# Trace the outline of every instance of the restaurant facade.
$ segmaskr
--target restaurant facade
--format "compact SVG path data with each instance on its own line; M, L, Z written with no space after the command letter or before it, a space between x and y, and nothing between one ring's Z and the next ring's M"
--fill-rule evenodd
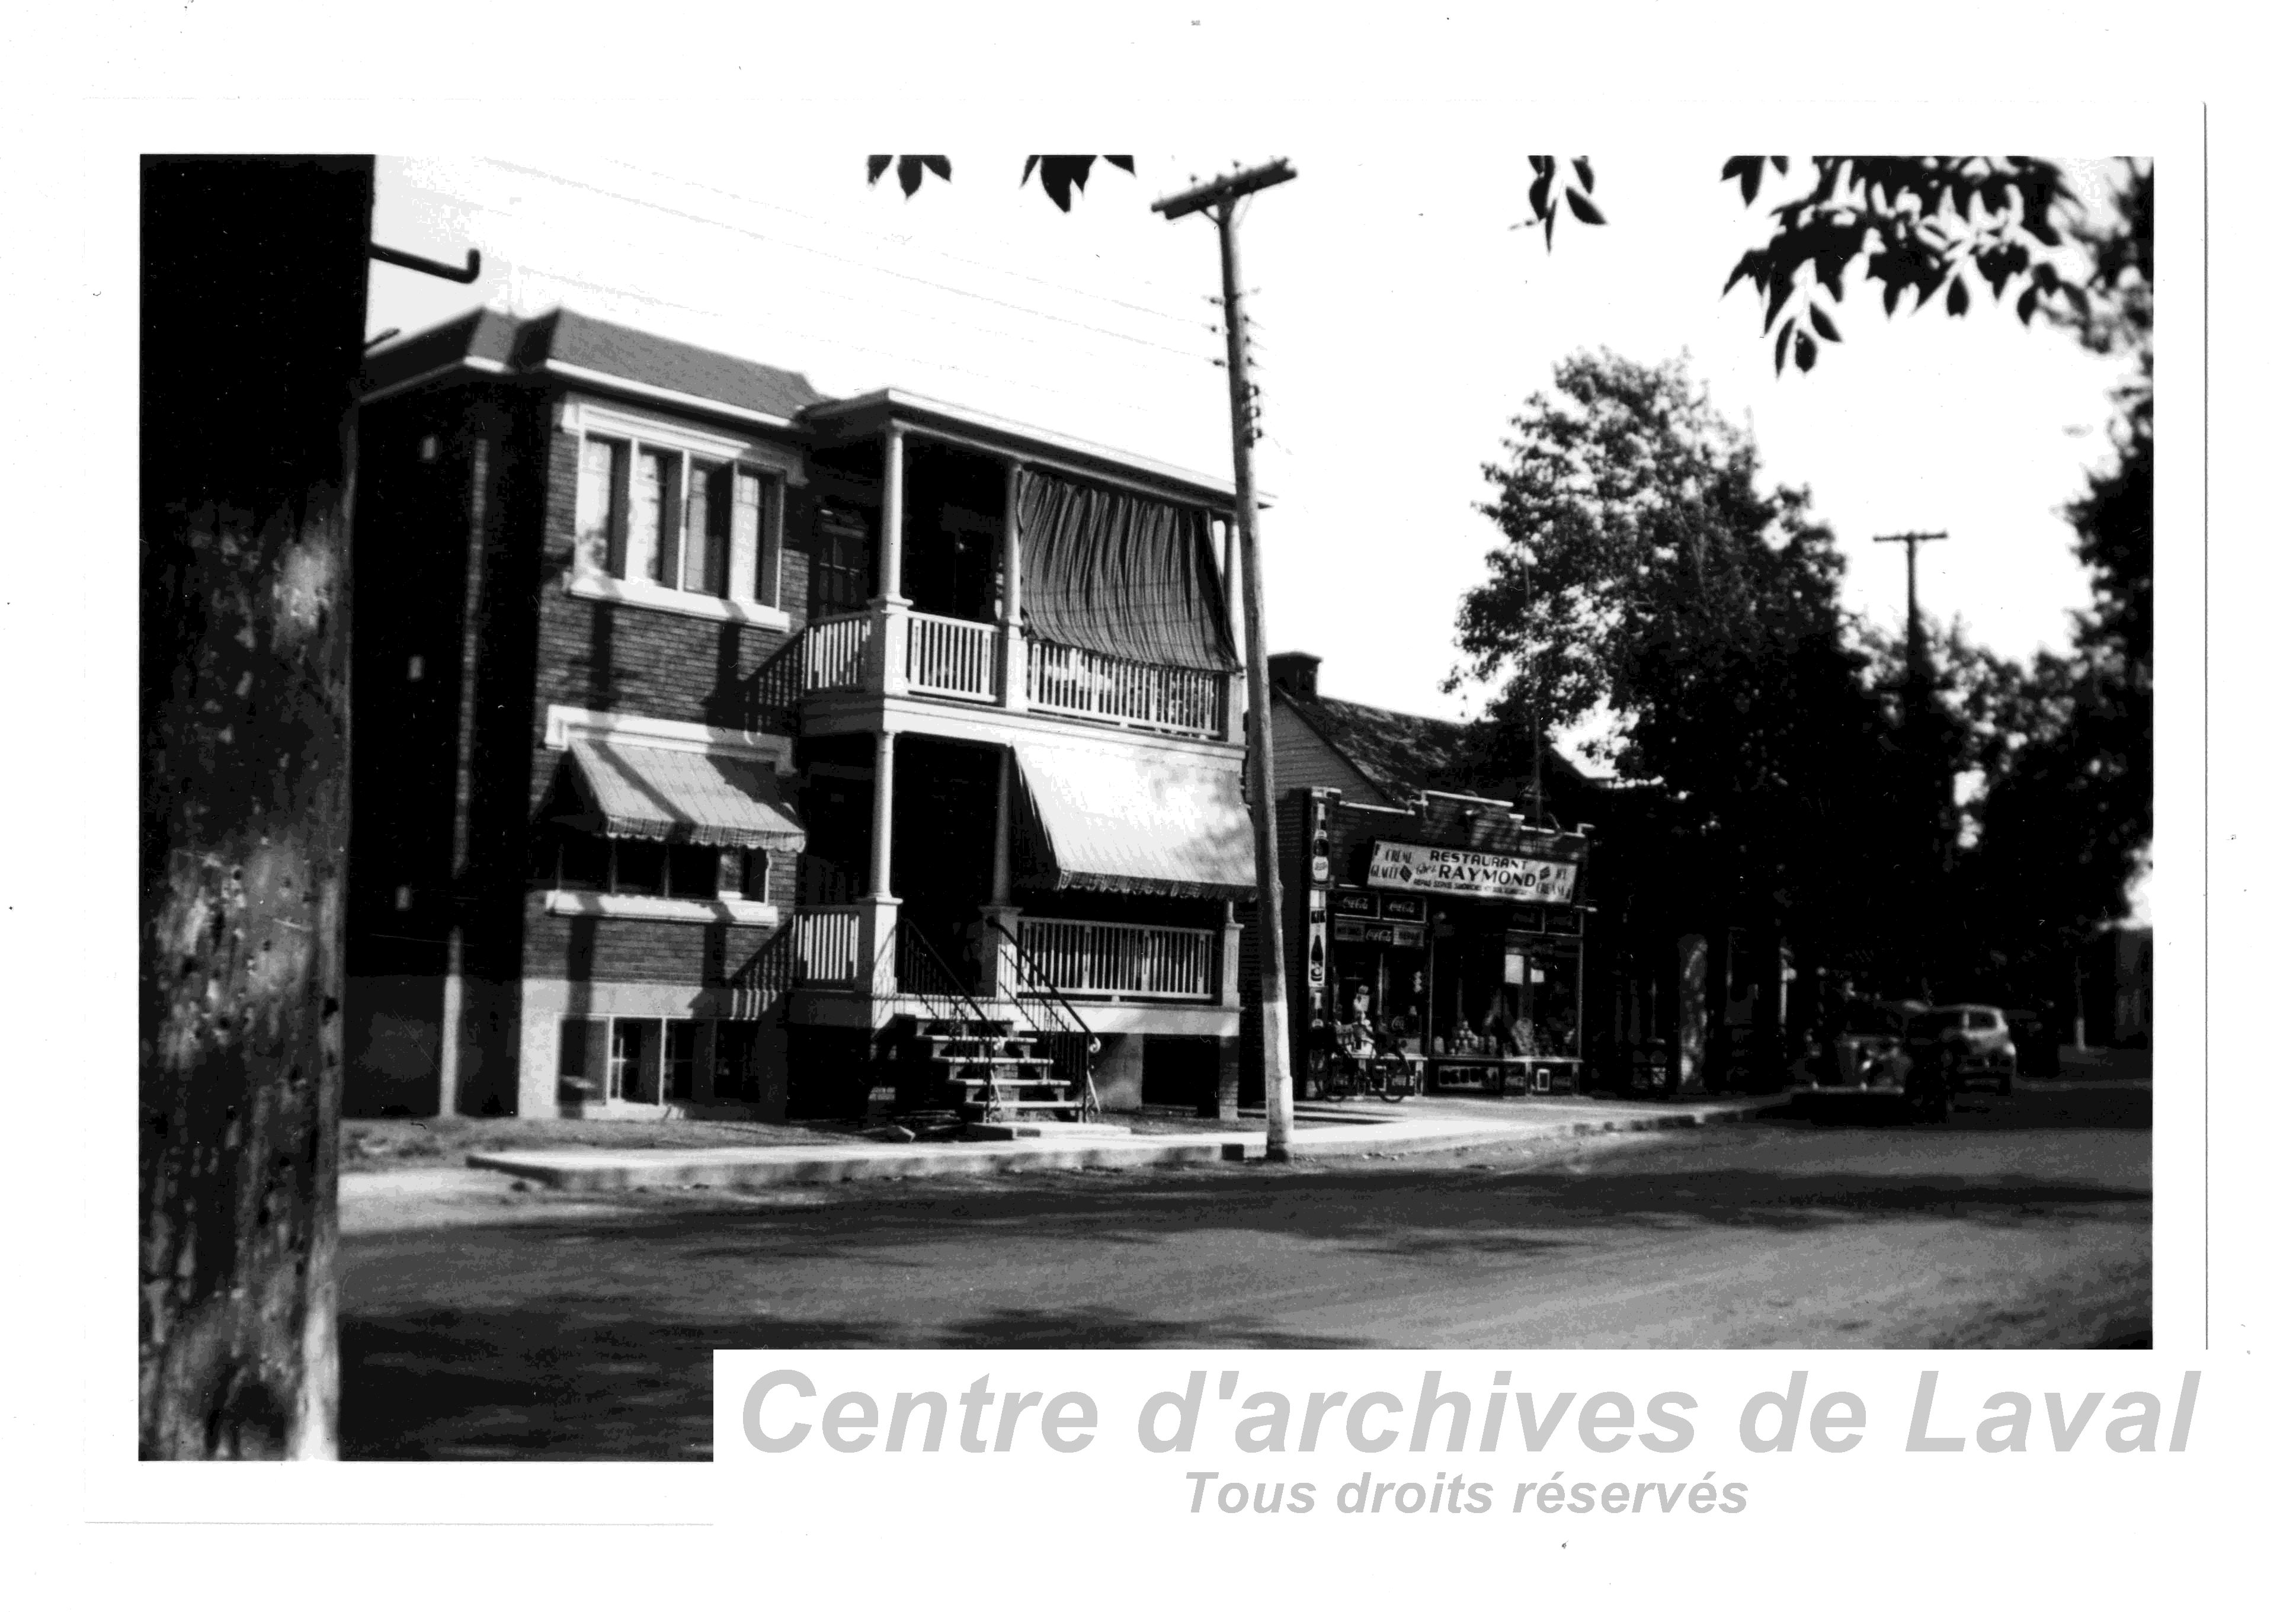
M1608 987L1590 976L1588 947L1590 833L1583 823L1562 828L1557 812L1583 806L1587 784L1559 754L1546 757L1537 808L1520 799L1513 780L1500 778L1466 726L1320 697L1316 657L1294 653L1270 658L1275 696L1274 735L1292 1066L1312 1101L1335 1047L1365 1041L1420 1063L1428 1089L1575 1090L1583 1085L1590 995Z

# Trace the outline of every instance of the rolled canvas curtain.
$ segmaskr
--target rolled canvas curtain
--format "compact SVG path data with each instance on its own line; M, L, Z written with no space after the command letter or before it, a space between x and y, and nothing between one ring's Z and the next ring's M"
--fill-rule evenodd
M1050 641L1128 659L1215 671L1230 671L1237 664L1204 512L1024 470L1020 479L1019 510L1022 557L1024 618L1037 634Z

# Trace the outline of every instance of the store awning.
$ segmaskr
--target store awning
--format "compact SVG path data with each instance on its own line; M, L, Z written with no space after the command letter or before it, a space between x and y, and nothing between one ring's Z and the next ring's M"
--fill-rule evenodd
M586 812L572 822L609 837L792 851L803 848L806 831L783 806L771 761L622 744L578 741L569 747Z
M1252 833L1241 796L1241 768L1203 765L1193 758L1128 747L1092 749L1024 745L1015 750L1025 798L1037 831L1035 855L1025 858L1024 881L1054 888L1222 899L1250 895L1256 885Z

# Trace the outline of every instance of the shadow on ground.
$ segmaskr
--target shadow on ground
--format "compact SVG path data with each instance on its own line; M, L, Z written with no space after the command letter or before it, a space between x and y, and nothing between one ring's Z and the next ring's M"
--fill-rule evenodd
M1207 1262L1250 1243L1487 1272L1513 1264L1531 1272L1623 1229L1660 1233L1724 1226L1786 1240L1828 1229L1919 1219L2036 1227L2073 1217L2128 1217L2150 1208L2148 1186L2101 1182L2091 1170L1978 1170L1972 1161L2049 1144L1980 1140L1987 1130L2141 1128L2150 1101L2069 1092L1956 1117L1955 1125L1891 1127L1886 1136L1784 1122L1742 1129L1728 1148L1691 1136L1618 1152L1464 1166L1456 1159L1343 1171L1258 1166L912 1182L833 1191L803 1203L719 1193L657 1199L611 1224L501 1223L414 1237L349 1239L344 1265L342 1449L350 1459L709 1459L713 1348L1366 1347L1374 1339L1287 1330L1242 1313L1161 1319L1109 1303L1074 1303L1095 1265L1122 1264L1136 1248L1201 1236ZM1075 1271L1077 1279L956 1297L934 1282L953 1268L995 1269ZM817 1312L823 1271L835 1273L837 1319L808 1315L789 1297L806 1282ZM2115 1330L2133 1339L2142 1319Z

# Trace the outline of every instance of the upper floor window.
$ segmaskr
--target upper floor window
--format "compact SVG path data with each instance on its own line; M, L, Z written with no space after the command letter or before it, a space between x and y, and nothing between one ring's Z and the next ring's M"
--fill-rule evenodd
M778 608L784 492L783 477L763 470L627 438L586 433L582 438L577 512L578 570L582 574L749 604Z
M803 449L772 438L668 416L594 397L570 394L559 405L555 425L576 446L574 495L575 561L568 577L569 593L653 610L787 630L791 619L782 591L784 513L791 490L807 484Z

